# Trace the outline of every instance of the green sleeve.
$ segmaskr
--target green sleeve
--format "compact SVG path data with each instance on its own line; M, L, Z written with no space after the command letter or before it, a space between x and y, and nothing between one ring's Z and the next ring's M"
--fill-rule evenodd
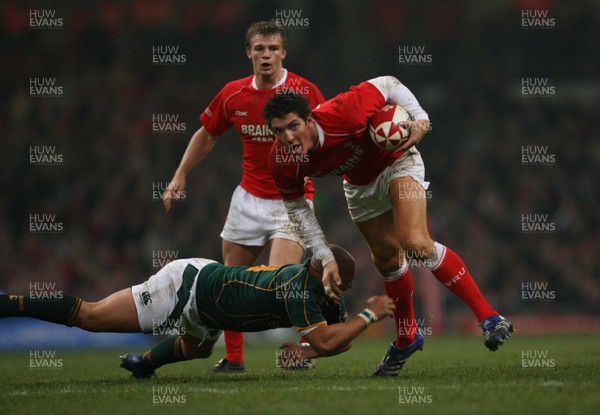
M334 324L344 322L348 320L348 316L343 297L340 297L340 301L338 302L331 299L326 299L323 308L323 314L328 324Z
M320 325L326 325L327 323L319 305L323 298L319 288L319 284L314 277L311 277L306 273L300 277L295 279L294 283L290 283L290 288L284 293L286 311L293 326L300 332L307 330Z

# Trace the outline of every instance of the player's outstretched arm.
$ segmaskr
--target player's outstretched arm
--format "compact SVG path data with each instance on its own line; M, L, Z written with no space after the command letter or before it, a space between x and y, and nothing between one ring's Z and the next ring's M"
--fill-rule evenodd
M181 162L163 196L163 203L167 212L171 210L171 203L173 199L179 199L186 186L186 177L189 172L210 153L214 146L218 137L212 135L203 127L202 127L194 133L182 158Z
M323 266L323 283L326 294L337 300L342 293L340 286L341 280L337 264L334 259L333 254L326 241L325 236L313 210L308 205L305 199L302 197L295 199L283 199L289 219L292 223L295 230L297 230L300 237L305 244L312 249L314 255Z
M347 322L318 327L303 336L310 343L310 347L301 348L301 358L310 358L332 356L343 352L349 349L352 341L368 328L371 324L381 320L388 316L392 317L395 307L392 300L388 297L384 295L382 296L373 296L367 301L365 310L351 320Z

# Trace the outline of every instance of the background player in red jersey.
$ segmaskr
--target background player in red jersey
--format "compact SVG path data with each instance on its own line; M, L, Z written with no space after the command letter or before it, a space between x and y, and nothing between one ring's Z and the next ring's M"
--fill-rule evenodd
M270 100L263 113L278 140L271 152L271 167L277 186L283 197L290 219L296 222L305 243L313 249L313 254L322 261L325 270L324 285L332 297L340 294L338 268L314 213L304 201L303 181L305 176L343 175L345 193L351 217L370 246L373 261L383 277L386 292L396 303L395 313L397 337L375 371L378 376L397 375L405 362L416 350L422 349L424 339L415 322L412 300L413 284L406 257L422 260L439 281L465 302L474 312L484 332L485 344L490 350L496 350L513 330L512 325L487 303L460 257L450 249L430 238L427 227L425 192L429 184L424 179L424 164L419 152L414 146L422 139L429 126L428 116L410 90L394 77L384 76L360 84L322 104L312 112L303 97L293 94L279 95ZM382 150L372 142L368 134L367 125L371 116L387 103L398 104L405 108L416 121L403 123L411 127L411 134L405 143L394 152ZM302 157L281 163L281 147Z
M233 194L227 218L221 235L224 265L253 265L266 245L271 241L269 265L276 266L299 262L302 257L304 250L300 239L290 226L286 226L286 211L268 168L268 155L275 138L262 117L262 108L275 93L291 91L305 95L312 108L325 100L315 85L283 68L282 63L286 56L286 37L284 29L273 21L253 23L246 33L246 53L253 66L253 75L226 84L200 116L203 126L195 132L165 193L163 199L166 210L170 211L172 199L177 199L186 186L186 177L193 167L205 158L215 145L217 138L223 134L233 125L238 132L243 144L243 174L241 182ZM243 333L225 331L226 357L219 362L212 372L243 372ZM307 200L313 200L314 192L311 181L307 181L302 187Z

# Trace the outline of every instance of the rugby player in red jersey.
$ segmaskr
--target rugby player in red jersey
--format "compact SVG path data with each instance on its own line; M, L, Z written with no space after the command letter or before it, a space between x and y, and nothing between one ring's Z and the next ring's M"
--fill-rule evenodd
M462 260L454 251L431 239L427 227L425 192L429 184L425 181L423 160L415 146L423 137L429 126L428 116L410 90L393 76L383 76L362 83L311 110L303 97L296 94L280 94L271 99L264 109L264 116L278 140L271 150L271 169L277 186L283 198L290 219L295 222L306 245L311 248L324 267L324 284L330 295L334 297L340 294L338 268L314 213L304 200L304 178L328 175L344 176L344 189L350 215L369 245L373 261L383 278L386 292L396 303L395 315L397 335L375 372L377 376L396 376L408 358L417 350L422 349L424 339L415 322L412 299L413 283L406 257L421 260L440 282L467 304L475 314L484 334L484 343L491 350L496 350L513 330L511 323L491 307L484 298ZM411 128L411 136L395 151L385 151L376 146L369 137L367 126L371 116L387 103L398 104L408 111L414 120L403 123ZM283 149L297 156L282 158Z
M266 245L271 242L269 265L278 266L301 261L304 250L300 238L286 222L286 211L269 170L268 157L270 149L275 139L262 116L262 108L274 94L291 91L305 95L310 106L314 107L325 100L315 85L283 68L282 63L287 54L285 30L274 21L263 21L252 24L246 34L246 53L253 66L253 75L227 83L200 116L202 127L194 133L178 167L163 197L165 208L169 212L172 199L177 199L185 188L187 174L210 153L218 138L234 125L239 134L243 144L243 173L241 182L233 194L225 225L221 234L224 265L253 265ZM234 373L244 371L243 333L225 331L226 356L214 367L213 372ZM314 195L312 183L308 180L303 186L303 197L311 201Z

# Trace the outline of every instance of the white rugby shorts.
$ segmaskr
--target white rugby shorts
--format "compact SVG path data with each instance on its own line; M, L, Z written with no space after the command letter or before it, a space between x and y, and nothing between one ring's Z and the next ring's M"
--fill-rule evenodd
M251 246L264 246L271 240L277 238L286 239L296 242L306 248L289 220L285 206L281 199L265 199L252 195L239 185L234 192L232 197L228 214L221 236L222 239L242 245ZM309 207L313 208L312 200L307 200Z
M404 154L380 173L376 180L366 185L354 185L344 180L343 185L349 212L354 222L363 222L374 218L386 212L392 208L391 203L388 198L390 183L397 178L410 176L421 185L426 191L430 183L425 181L425 166L419 151L413 146Z
M156 335L175 334L184 335L188 334L203 341L208 340L215 341L220 335L221 331L207 327L198 315L196 304L196 292L197 278L200 271L204 266L216 261L200 258L173 260L143 283L132 287L132 294L137 313L141 331L145 333L152 333Z

